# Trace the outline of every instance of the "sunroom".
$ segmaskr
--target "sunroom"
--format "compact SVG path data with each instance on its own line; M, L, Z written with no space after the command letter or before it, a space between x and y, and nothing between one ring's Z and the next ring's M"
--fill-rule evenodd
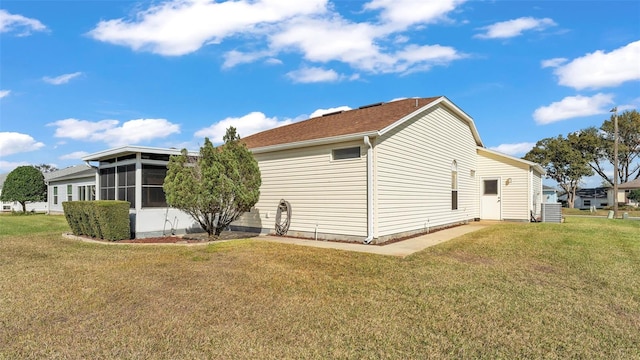
M98 169L96 176L97 200L122 200L130 203L131 232L133 237L140 238L202 231L190 216L179 210L171 208L167 205L163 188L163 184L170 156L180 154L180 150L173 148L159 148L135 146L123 146L88 155L82 159ZM198 156L194 151L193 156Z

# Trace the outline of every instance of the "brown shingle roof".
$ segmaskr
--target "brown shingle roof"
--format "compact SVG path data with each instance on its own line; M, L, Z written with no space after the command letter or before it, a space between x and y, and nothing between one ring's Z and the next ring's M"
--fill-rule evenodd
M640 188L640 179L635 179L619 185L618 188L619 189L636 189Z
M310 119L261 132L242 139L249 148L257 148L340 136L370 132L381 130L426 105L441 97L430 97L432 98L407 99L336 113Z

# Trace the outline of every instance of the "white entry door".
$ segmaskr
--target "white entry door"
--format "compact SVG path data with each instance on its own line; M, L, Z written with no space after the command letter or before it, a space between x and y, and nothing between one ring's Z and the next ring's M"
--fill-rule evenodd
M501 220L501 203L500 178L483 178L481 186L481 219L494 220Z

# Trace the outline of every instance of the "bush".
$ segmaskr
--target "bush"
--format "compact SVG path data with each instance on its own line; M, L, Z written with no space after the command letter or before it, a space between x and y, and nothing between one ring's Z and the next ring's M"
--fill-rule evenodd
M123 201L93 201L94 205L95 217L98 230L101 234L102 239L113 241L117 240L128 239L131 237L129 212L130 206L129 202Z
M62 204L65 217L69 226L71 230L74 235L88 235L83 232L81 226L81 218L82 206L80 201L75 201L73 202L63 202Z
M126 239L130 239L129 203L124 201L74 201L62 203L66 219L74 235L84 235L111 241Z

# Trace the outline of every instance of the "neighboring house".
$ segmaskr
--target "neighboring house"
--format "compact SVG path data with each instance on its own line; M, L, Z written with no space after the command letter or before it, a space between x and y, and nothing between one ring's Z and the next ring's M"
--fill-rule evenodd
M45 180L47 187L48 213L63 213L62 202L67 201L90 200L95 200L96 169L88 165L82 164L58 170L45 174Z
M13 211L18 212L23 212L22 205L18 202L4 202L0 201L0 208L2 212L9 212ZM47 202L26 202L26 210L32 212L47 212ZM0 174L0 194L2 193L2 189L8 173L4 174ZM44 174L46 180L47 174Z
M234 228L272 233L279 201L283 199L291 204L291 220L288 235L325 239L343 239L355 241L379 242L467 222L478 218L487 219L529 221L532 212L537 214L542 195L542 176L545 172L539 165L485 149L472 119L445 97L400 100L366 106L358 109L330 114L255 134L243 139L258 161L262 176L260 200L251 211L233 224Z
M629 181L618 185L618 203L622 204L634 206L640 206L639 203L628 198L631 191L638 189L640 189L640 179L636 179L631 181ZM613 205L613 188L609 188L608 194L608 198Z
M130 215L132 232L136 238L159 236L174 233L198 232L202 231L198 224L187 214L179 210L168 207L163 189L163 184L170 155L179 155L181 150L134 146L124 146L88 155L82 159L87 162L97 162L97 171L94 182L96 186L96 199L103 200L123 200L131 203ZM199 153L190 153L195 157Z
M545 185L543 185L543 197L542 202L545 203L555 203L559 202L558 197L557 189L553 187Z
M574 208L579 209L590 209L593 207L600 209L604 208L609 206L610 202L608 198L608 188L604 187L600 187L596 188L584 188L576 190L576 195L574 201ZM559 200L563 202L567 202L567 194L565 193L559 196Z

